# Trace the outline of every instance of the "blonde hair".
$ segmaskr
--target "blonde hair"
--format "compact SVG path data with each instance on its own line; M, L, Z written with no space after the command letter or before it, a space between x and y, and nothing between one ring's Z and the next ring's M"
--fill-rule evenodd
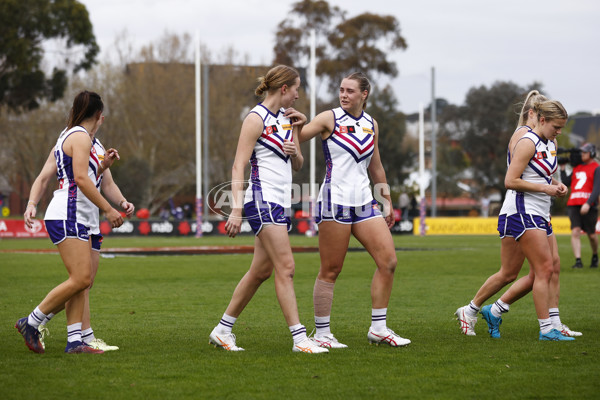
M266 92L272 92L286 85L290 87L296 83L296 79L300 76L297 70L291 67L284 65L279 65L272 68L263 76L258 78L259 85L255 90L255 94L259 97L264 97Z
M345 77L344 79L349 79L356 80L359 84L359 88L361 92L366 91L367 91L367 96L364 101L363 105L363 109L365 109L367 104L367 100L369 95L371 91L371 85L369 80L365 74L361 72L355 72Z
M538 122L541 117L543 117L547 120L562 119L568 119L568 114L566 110L562 104L558 101L554 100L549 100L541 102L535 105L533 109L538 114Z
M521 126L525 125L528 118L528 114L530 110L535 108L536 105L544 101L548 100L544 95L540 94L538 90L531 90L527 95L523 103L519 117L518 126Z

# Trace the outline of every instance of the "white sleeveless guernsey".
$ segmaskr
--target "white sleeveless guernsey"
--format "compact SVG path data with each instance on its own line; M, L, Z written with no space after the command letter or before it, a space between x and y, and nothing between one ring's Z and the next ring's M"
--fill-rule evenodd
M558 168L556 145L554 141L546 140L541 138L530 129L520 140L531 140L535 145L535 153L522 173L521 178L528 182L550 185L552 182L552 176ZM521 192L513 190L508 190L499 215L528 214L537 215L542 217L550 222L550 216L551 196L541 192Z
M372 117L364 111L357 119L339 107L332 110L335 120L335 126L331 135L326 139L322 143L326 166L326 173L323 184L320 190L318 200L346 206L360 206L369 203L373 200L367 169L374 151L374 123Z
M88 132L82 126L77 126L67 130L65 129L60 135L55 146L54 154L57 166L57 178L59 182L59 188L54 192L53 197L45 213L45 220L62 220L79 223L89 228L95 223L97 224L99 210L80 190L74 179L73 162L72 158L63 152L63 142L74 132L84 132L89 136ZM96 154L96 149L92 146L89 157L88 176L96 186L98 182L96 177L99 165L99 160Z
M286 208L291 207L291 195L292 171L290 157L284 153L283 148L284 139L292 141L292 126L290 120L283 115L285 109L281 108L275 115L260 103L249 112L258 114L263 121L263 131L256 143L249 162L251 166L250 183L245 193L244 203L255 201L264 201L276 203Z
M105 154L105 149L98 139L94 138L92 142L92 151L96 154L99 164L104 160ZM99 209L96 207L97 212L94 215L93 221L90 226L89 234L93 234L97 235L100 234L99 223ZM100 176L96 176L96 187L100 193L101 190L101 185L103 178L103 174L98 175Z

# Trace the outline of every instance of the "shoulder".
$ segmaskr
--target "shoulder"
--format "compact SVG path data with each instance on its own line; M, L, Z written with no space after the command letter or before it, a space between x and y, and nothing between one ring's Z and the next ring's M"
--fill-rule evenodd
M261 120L265 120L269 114L269 112L263 105L259 103L250 110L247 117L251 115L253 115L257 116L261 118Z
M254 112L250 112L245 118L242 124L242 134L246 133L250 133L254 136L258 137L263 132L264 128L264 120L259 114Z

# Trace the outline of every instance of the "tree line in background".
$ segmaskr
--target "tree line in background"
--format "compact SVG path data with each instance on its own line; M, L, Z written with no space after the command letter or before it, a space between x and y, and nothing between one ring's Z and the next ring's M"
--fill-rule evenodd
M170 197L186 195L193 199L195 191L195 100L193 46L190 36L166 34L156 42L137 50L130 49L126 35L116 39L115 50L119 62L96 62L98 50L85 7L76 1L26 1L29 14L10 19L24 9L23 1L10 0L0 4L0 85L0 169L25 202L32 182L40 170L65 123L73 96L82 89L97 91L104 98L106 119L97 136L105 146L118 148L121 158L111 169L125 196L139 208L149 208L154 214ZM409 172L417 169L417 140L406 136L406 115L401 112L392 87L376 85L382 77L396 77L398 68L388 55L408 47L395 17L368 13L346 19L346 12L323 1L302 0L292 5L290 15L278 25L273 64L285 63L303 71L303 87L295 107L308 115L307 90L319 90L307 86L305 71L309 64L309 28L317 32L317 79L329 92L317 100L317 111L338 106L337 93L340 80L353 71L364 71L371 79L373 88L366 110L378 121L380 132L379 147L389 183L399 192ZM490 87L471 88L462 106L446 104L439 108L438 189L441 195L457 195L457 180L470 179L483 190L490 187L504 192L503 179L506 166L506 144L516 125L519 110L515 106L530 88L508 82L498 82ZM208 99L209 169L209 187L228 181L242 121L248 111L258 100L253 94L259 77L271 66L247 67L247 60L232 47L215 56L204 44L201 49ZM83 48L83 58L71 71L86 71L68 75L65 69L55 69L50 78L39 79L43 41L59 36L67 49L76 44ZM70 10L81 18L77 25L62 27L60 18L48 18L46 28L30 27L31 21L53 8L55 16ZM35 45L34 57L23 64L11 49ZM293 179L303 184L310 181L307 160L305 166ZM317 181L321 180L324 167L322 152L317 150ZM305 143L302 148L308 161L309 146ZM10 36L13 28L24 34ZM542 89L541 84L533 83L531 88ZM32 90L22 90L28 81ZM27 76L38 76L37 80L29 81Z

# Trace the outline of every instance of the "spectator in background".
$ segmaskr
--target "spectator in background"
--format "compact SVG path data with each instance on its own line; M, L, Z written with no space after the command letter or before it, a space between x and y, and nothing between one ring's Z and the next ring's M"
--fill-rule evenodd
M481 199L481 216L485 218L487 218L489 215L489 210L490 200L488 196L486 195L484 195Z
M169 210L164 206L160 207L159 216L162 220L168 220L170 216Z
M404 192L400 194L398 204L399 208L401 212L401 219L403 220L407 220L408 218L408 214L410 203L410 199L407 193L405 192Z
M587 234L591 247L593 253L590 266L592 268L598 268L598 238L596 232L596 225L598 218L598 211L597 207L600 190L600 166L594 159L596 155L596 146L590 143L586 143L580 148L582 163L573 167L572 175L567 175L565 170L566 164L561 164L561 180L566 186L570 186L571 193L567 203L568 209L568 214L571 224L571 244L576 261L572 268L582 268L583 266L581 259L581 232L583 231Z
M419 208L419 204L415 195L413 194L411 197L410 203L410 207L409 216L413 216L411 217L418 216L420 213Z

